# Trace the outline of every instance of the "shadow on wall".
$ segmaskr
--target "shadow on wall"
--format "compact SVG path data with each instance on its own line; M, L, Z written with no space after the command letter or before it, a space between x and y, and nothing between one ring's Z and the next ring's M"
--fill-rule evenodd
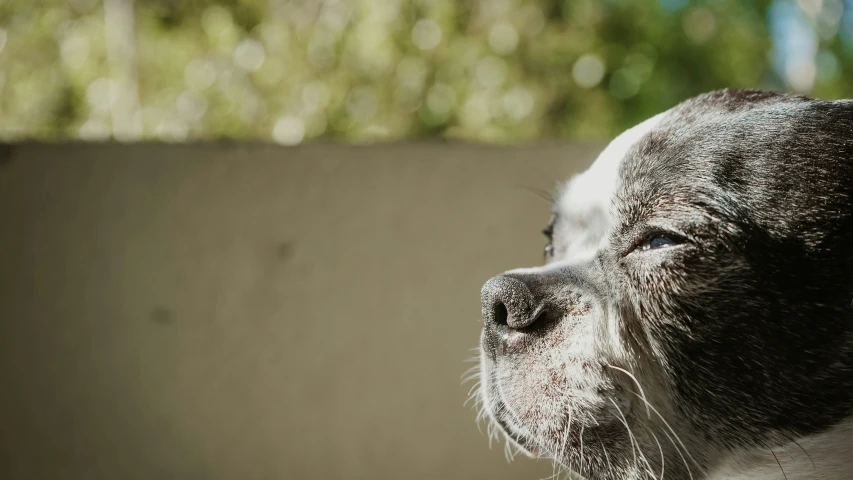
M0 398L0 477L7 479L265 479L394 478L537 479L551 475L550 462L521 459L507 465L499 444L489 449L485 433L479 433L460 378L479 336L479 288L487 278L506 269L540 263L543 241L538 232L549 218L549 206L526 189L552 189L558 181L589 164L598 148L558 146L513 149L459 145L408 145L372 147L170 146L24 145L0 149L0 379L9 388Z

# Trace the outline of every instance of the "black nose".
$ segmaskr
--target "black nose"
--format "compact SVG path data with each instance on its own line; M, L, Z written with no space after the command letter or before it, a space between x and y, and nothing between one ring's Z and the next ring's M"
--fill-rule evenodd
M507 276L499 275L488 280L481 289L482 312L485 323L506 326L515 329L521 329L532 324L541 311L539 305L529 287L521 280Z

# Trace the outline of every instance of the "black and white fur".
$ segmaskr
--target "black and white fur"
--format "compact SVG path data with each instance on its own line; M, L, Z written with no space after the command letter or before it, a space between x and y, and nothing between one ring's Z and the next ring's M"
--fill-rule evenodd
M816 479L853 479L853 101L826 101L762 91L723 90L696 97L623 133L610 144L588 170L567 182L555 199L545 266L508 271L488 281L482 291L484 327L481 339L479 397L484 417L515 446L527 453L552 457L557 464L588 479Z

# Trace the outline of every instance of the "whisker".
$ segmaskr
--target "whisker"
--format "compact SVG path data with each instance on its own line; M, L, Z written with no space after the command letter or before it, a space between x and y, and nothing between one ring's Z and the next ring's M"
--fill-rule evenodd
M665 468L665 458L663 452L662 447L657 437L651 429L648 429L649 433L651 434L657 445L659 449L661 461L661 472L659 478L662 479L664 478Z
M552 462L552 474L549 476L541 480L549 480L558 479L559 477L562 473L562 468L556 458Z
M621 410L616 403L612 398L608 397L608 399L614 406L617 410L620 416L620 418L627 431L629 435L629 439L631 443L633 457L635 467L637 464L637 458L635 446L635 440L625 417Z
M583 437L585 426L583 425L581 426L580 437L580 454L581 452L580 460L580 464L578 472L582 475L584 463Z
M688 457L701 472L703 469L693 457L689 451L675 432L669 424L661 414L657 410L654 406L649 403L635 392L630 392L639 398L641 398L647 405L657 416L664 424L670 432L675 438ZM688 472L690 471L688 468ZM691 478L692 480L692 473Z
M649 461L632 431L631 430L626 418L624 414L612 398L609 399L621 416L622 422L626 427L632 444L632 453L634 448L636 448L636 452L639 452L639 458L635 452L634 455L634 461L635 467L640 468L641 466L639 460L645 465L645 469L652 478L656 478Z
M475 375L479 377L480 371L480 366L479 364L471 367L465 370L461 376L460 376L462 380L462 383L465 383L465 379Z
M608 466L608 471L611 475L612 477L613 471L612 464L611 464L607 450L603 443L603 441L601 440L599 435L594 431L595 434L602 448L602 450L605 456L606 462Z
M564 456L567 450L569 443L571 439L571 431L573 420L573 410L569 410L569 416L567 425L562 442L561 450ZM572 471L573 456L569 450L568 457L568 467L569 471Z
M515 187L523 190L528 192L541 199L548 203L549 205L553 204L555 199L551 193L543 189L521 185L515 185Z
M515 457L515 453L513 451L513 446L511 442L507 441L505 441L504 446L504 451L507 462L511 462L513 461Z
M814 461L810 454L795 440L793 438L782 432L779 432L779 433L797 446L805 454L806 454L810 461L813 469L817 469Z
M649 409L649 403L646 397L645 393L640 384L634 375L628 371L624 369L617 366L608 364L607 367L615 369L624 373L631 378L638 388L646 405L646 409L648 418L652 418Z
M787 476L784 471L784 470L781 465L776 455L771 448L771 449L769 449L770 452L773 456L782 473L785 480L787 480Z
M469 397L472 397L472 393L474 393L481 387L482 383L483 382L479 380L469 389L468 394ZM480 396L478 395L473 395L476 396Z
M479 383L473 387L464 403L462 407L467 408L472 401L476 407L479 403L480 399L480 395L477 393L473 393L474 389L479 388Z
M681 450L675 443L672 437L665 429L663 432L671 443L681 459L686 469L691 480L693 479L692 472L688 463Z

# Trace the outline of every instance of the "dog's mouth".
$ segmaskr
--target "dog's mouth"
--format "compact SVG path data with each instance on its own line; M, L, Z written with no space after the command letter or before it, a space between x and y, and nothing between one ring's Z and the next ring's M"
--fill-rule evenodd
M566 369L541 368L540 362L527 369L523 375L498 375L499 366L486 367L485 387L481 392L493 426L492 432L501 432L509 446L531 458L549 458L577 474L589 478L590 473L604 466L579 460L596 458L600 443L605 442L612 453L622 450L619 444L635 440L624 437L624 425L617 420L616 410L629 412L630 402L624 401L620 386L606 382L596 370L581 360ZM583 371L596 378L582 380ZM610 395L614 396L613 404L603 399ZM512 372L519 371L518 365L512 364ZM567 375L576 374L570 381Z
M510 441L514 443L524 454L532 458L538 458L540 454L540 449L530 440L514 431L512 427L507 423L505 419L498 415L493 416L495 422Z

